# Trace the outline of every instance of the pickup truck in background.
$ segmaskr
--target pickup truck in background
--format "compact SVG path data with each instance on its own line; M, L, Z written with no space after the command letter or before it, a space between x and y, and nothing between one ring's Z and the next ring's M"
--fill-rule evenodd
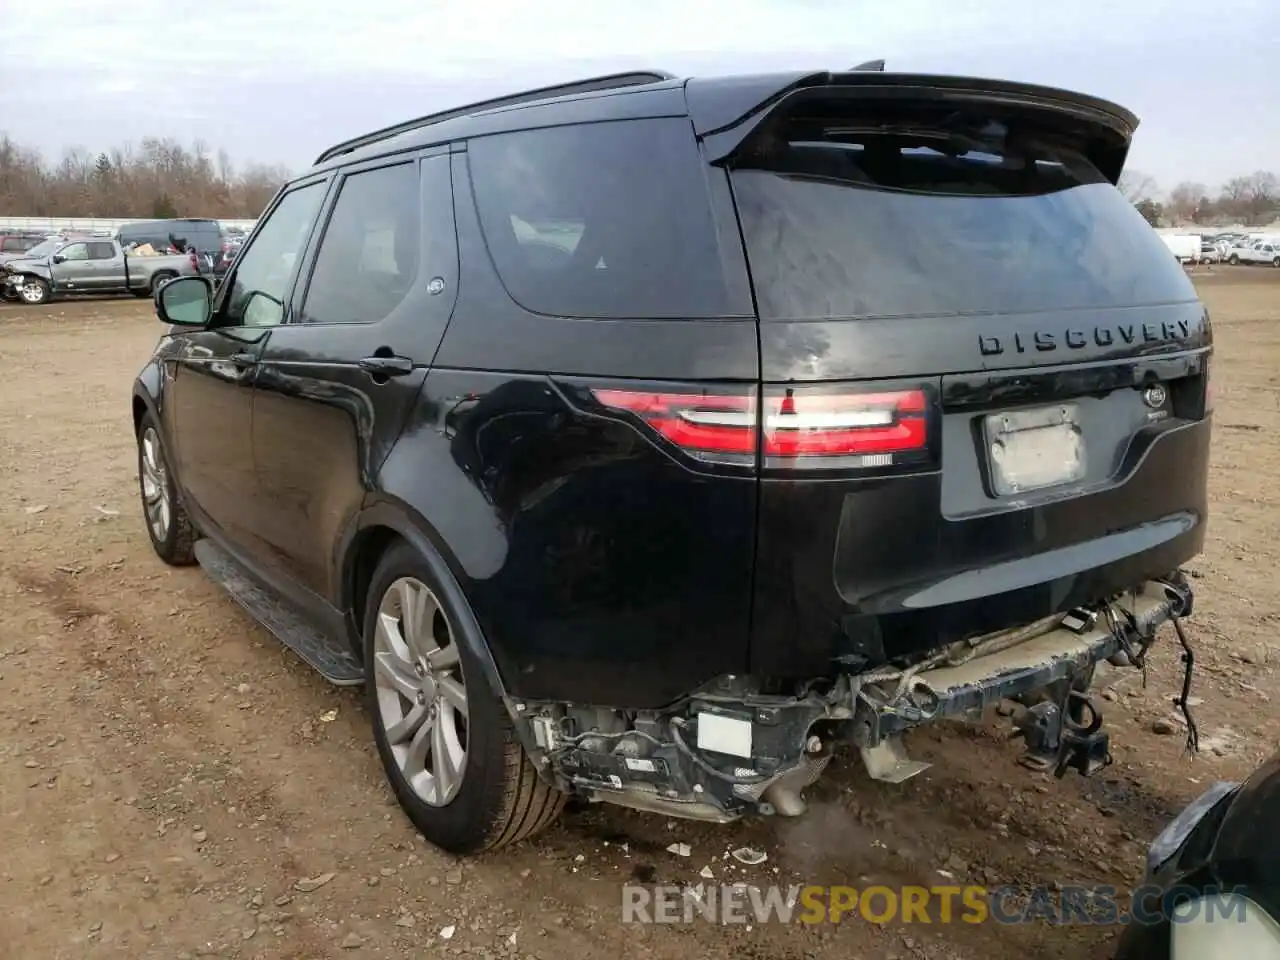
M1237 251L1238 260L1240 263L1269 265L1280 268L1280 241L1268 238L1255 242L1252 246Z
M43 304L57 296L131 294L140 297L151 296L166 283L180 276L199 275L200 265L195 253L171 254L149 254L146 246L127 251L114 238L72 239L43 256L12 259L0 265L0 289L6 298L32 305Z

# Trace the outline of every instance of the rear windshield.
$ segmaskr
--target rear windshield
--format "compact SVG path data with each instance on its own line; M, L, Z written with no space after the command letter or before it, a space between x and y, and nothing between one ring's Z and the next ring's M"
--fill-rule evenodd
M480 222L497 272L512 299L531 312L587 318L703 318L731 314L709 196L707 178L688 120L659 118L538 129L474 139L468 145L468 161Z
M945 120L864 124L823 117L786 119L746 158L735 161L732 178L761 319L798 319L927 316L1139 305L1192 299L1195 293L1179 264L1143 218L1076 148L1060 139L1017 131L990 117L953 115Z

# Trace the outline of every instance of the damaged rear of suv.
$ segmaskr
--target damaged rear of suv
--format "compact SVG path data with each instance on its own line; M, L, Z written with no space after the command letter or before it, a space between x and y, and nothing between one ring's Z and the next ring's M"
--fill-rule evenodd
M666 711L584 710L567 705L522 704L545 764L576 788L637 806L722 821L752 810L795 815L805 808L799 792L822 772L833 744L852 741L875 778L898 782L928 766L909 759L901 741L905 729L939 718L976 718L1003 697L1026 705L1016 718L1031 766L1089 774L1110 762L1100 711L1086 693L1097 663L1140 665L1160 625L1190 613L1193 596L1178 568L1203 545L1209 432L1210 323L1186 276L1115 188L1136 119L1114 105L1058 91L954 78L861 74L804 78L742 116L716 115L715 82L689 81L690 110L705 162L726 173L742 234L760 332L760 382L710 396L640 390L594 393L607 411L707 465L748 461L759 480L749 645L744 673L715 678Z
M1179 568L1203 546L1210 428L1210 320L1183 271L1116 187L1137 120L1118 105L1059 90L1001 81L854 71L684 80L653 72L600 78L429 116L331 149L275 203L313 191L298 215L268 212L258 228L285 262L269 321L225 344L210 333L256 269L253 236L212 306L196 312L217 376L143 374L135 398L147 512L171 483L186 542L151 528L160 556L180 563L188 549L276 633L335 682L366 682L378 749L403 806L429 840L458 852L503 845L549 823L566 795L721 823L754 813L795 816L839 744L855 746L873 778L899 782L926 766L907 757L903 733L938 718L975 719L1001 699L1018 700L1026 763L1090 774L1109 762L1107 733L1087 691L1098 663L1141 666L1160 626L1191 614L1192 593ZM155 395L156 391L252 389L252 470L200 474L202 458ZM368 238L340 243L341 284L325 277L329 236L379 209L377 302L359 294ZM375 185L377 173L419 163L401 182L423 209ZM177 283L158 299L162 320L189 308ZM181 368L189 354L163 342L152 365ZM280 611L300 600L306 635Z

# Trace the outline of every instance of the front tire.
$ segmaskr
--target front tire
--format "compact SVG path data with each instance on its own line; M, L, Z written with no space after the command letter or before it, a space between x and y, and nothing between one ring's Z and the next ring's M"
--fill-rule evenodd
M386 774L402 808L427 841L453 854L471 854L516 843L541 831L558 817L567 796L540 779L525 753L506 710L465 641L458 640L458 617L432 568L410 545L401 543L389 549L372 577L364 621L364 654L368 677L366 693L377 749Z
M139 487L144 519L152 546L156 553L165 563L175 566L186 566L194 563L195 530L178 496L175 482L160 437L160 432L152 415L149 411L142 419L137 433Z
M24 277L23 282L19 289L18 299L24 304L34 306L46 304L51 298L52 294L50 285L45 281L37 277Z

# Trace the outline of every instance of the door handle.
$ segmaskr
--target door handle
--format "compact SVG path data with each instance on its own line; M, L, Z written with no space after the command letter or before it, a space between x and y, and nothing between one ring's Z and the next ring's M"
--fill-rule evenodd
M412 359L399 356L375 356L361 358L357 363L360 368L373 375L387 377L408 375L412 372L414 367Z
M239 366L252 366L258 363L257 355L250 353L235 353L230 358L231 362Z

